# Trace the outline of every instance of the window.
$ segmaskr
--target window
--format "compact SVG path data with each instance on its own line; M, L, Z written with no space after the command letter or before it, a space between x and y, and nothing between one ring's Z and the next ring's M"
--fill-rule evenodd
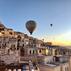
M24 48L24 43L23 46Z
M1 33L4 34L4 32Z
M33 54L35 54L35 50L33 50Z
M29 51L30 53L31 55L31 50Z
M38 51L41 53L41 50Z
M12 32L9 32L10 35L12 35Z
M25 52L24 48L22 46L20 49L20 55L23 56L24 56Z
M65 67L65 71L68 71L68 67Z
M68 68L67 66L67 71L69 71Z

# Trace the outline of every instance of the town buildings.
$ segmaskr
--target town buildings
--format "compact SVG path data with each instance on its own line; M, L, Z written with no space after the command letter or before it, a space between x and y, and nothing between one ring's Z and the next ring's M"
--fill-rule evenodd
M3 62L7 65L13 63L17 63L15 64L19 63L23 63L25 61L31 60L32 62L38 64L38 65L40 69L40 71L70 71L71 69L71 58L70 54L71 56L71 51L70 47L66 47L68 48L61 46L55 46L48 42L47 43L43 41L33 37L29 36L28 35L21 32L13 31L15 30L5 27L0 21L0 61L5 61Z

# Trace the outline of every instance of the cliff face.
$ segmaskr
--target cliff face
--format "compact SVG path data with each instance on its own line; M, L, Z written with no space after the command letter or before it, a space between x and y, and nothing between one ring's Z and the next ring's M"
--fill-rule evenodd
M16 52L9 55L8 54L0 56L0 60L4 61L5 64L9 64L18 62L19 60L19 55L17 51Z

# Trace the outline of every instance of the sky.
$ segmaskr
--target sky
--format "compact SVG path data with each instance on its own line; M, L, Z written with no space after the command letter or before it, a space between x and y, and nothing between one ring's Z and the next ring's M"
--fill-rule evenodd
M24 33L30 35L25 26L25 25L28 20L32 20L36 21L37 25L37 26L32 36L40 39L44 39L44 41L53 42L53 44L64 45L71 45L71 0L0 0L0 21L7 27L14 29L15 31L19 31ZM53 25L51 28L50 24L54 24Z

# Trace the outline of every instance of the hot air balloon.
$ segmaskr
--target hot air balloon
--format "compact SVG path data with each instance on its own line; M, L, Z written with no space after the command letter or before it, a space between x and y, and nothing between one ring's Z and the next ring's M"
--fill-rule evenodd
M50 24L51 28L53 25L54 24Z
M36 22L32 20L30 20L26 22L26 26L27 30L30 32L31 36L34 31L36 27Z

